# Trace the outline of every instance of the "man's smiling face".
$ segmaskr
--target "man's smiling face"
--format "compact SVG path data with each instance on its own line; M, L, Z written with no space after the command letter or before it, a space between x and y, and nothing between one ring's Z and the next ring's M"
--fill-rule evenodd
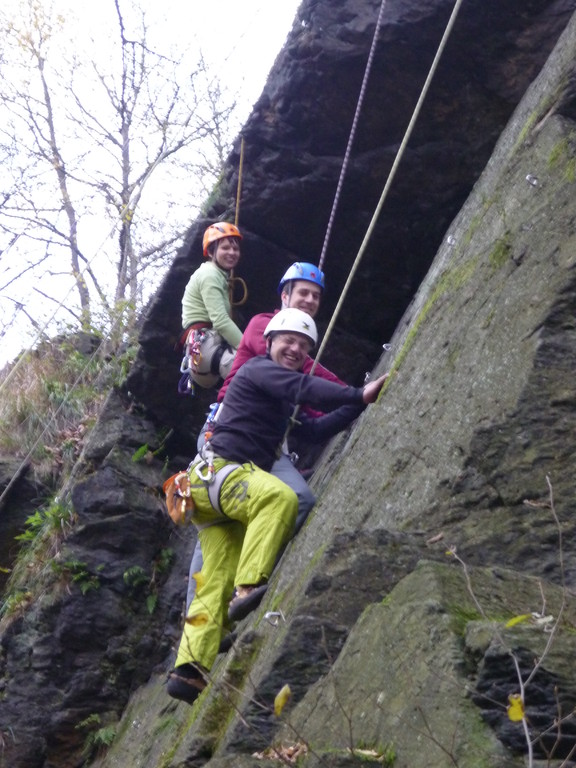
M276 333L271 340L270 355L273 361L285 368L296 371L301 370L305 360L312 347L310 339L304 335L296 332Z
M322 292L319 286L309 281L303 280L294 280L290 287L285 289L281 294L282 304L285 307L296 308L302 310L314 318L318 311L321 299Z

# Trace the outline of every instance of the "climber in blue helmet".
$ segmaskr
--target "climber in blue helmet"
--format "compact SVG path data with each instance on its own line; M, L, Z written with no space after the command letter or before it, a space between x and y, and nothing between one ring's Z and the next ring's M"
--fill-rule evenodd
M314 319L317 314L325 287L325 275L315 264L304 262L294 262L286 271L279 282L278 287L282 309L299 309ZM200 432L197 449L202 449L205 431L211 428L212 421L218 417L217 412L230 383L242 365L252 358L266 353L266 343L264 332L269 322L281 310L277 309L273 312L259 313L251 319L244 332L231 369L218 393L217 403L213 406L208 420ZM304 477L287 452L283 452L271 467L271 473L287 484L298 496L298 512L295 533L302 527L315 503L316 499ZM196 586L193 574L200 572L202 565L201 543L197 542L191 561L188 587L187 606L193 598ZM316 365L313 375L346 386L336 375L321 365ZM302 369L304 373L310 372L313 362L312 358L307 356ZM310 415L320 415L310 409L303 409Z

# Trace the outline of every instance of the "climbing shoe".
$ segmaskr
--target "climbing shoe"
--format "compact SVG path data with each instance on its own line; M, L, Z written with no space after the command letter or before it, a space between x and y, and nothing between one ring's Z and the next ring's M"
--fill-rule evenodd
M232 647L237 637L236 632L231 632L233 633L228 633L223 636L220 642L218 652L219 654L228 652Z
M173 698L193 704L207 684L200 670L191 664L184 664L177 667L169 673L167 685L167 693Z
M267 584L259 586L240 586L236 588L236 595L229 604L228 617L229 620L235 622L239 621L246 617L249 613L257 608L261 602L267 589Z

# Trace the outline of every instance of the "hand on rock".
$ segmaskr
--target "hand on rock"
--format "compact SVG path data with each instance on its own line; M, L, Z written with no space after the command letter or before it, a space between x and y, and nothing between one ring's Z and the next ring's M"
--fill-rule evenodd
M363 389L363 400L365 404L374 403L376 400L384 383L390 374L386 373L375 380L365 385Z

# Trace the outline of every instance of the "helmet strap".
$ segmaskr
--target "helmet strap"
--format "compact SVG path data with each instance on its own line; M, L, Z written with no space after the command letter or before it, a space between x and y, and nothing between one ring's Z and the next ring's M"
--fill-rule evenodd
M287 298L282 300L282 309L286 309L290 307L290 299L292 291L294 281L290 280L283 286L281 294L286 294Z

